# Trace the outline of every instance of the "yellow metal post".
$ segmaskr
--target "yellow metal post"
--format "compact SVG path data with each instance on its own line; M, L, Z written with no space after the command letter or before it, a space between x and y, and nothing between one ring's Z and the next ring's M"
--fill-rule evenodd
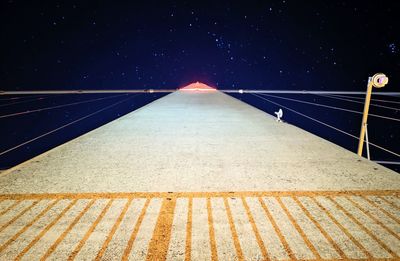
M372 78L370 77L368 81L366 96L365 101L364 109L361 127L359 142L358 149L358 155L361 156L362 156L363 147L364 143L365 132L367 124L367 120L368 116L370 102L372 91L373 84L372 82Z
M364 139L366 131L368 114L371 97L373 87L380 88L385 86L388 82L388 77L385 76L387 75L380 73L376 73L373 77L369 77L367 88L367 91L365 101L364 109L361 127L359 142L358 148L358 152L357 152L359 156L362 156L364 141Z

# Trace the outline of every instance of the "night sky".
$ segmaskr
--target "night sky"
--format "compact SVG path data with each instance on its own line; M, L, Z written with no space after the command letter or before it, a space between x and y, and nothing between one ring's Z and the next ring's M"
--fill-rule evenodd
M270 1L187 1L183 2L169 1L53 1L10 1L1 2L0 90L93 89L174 89L198 80L221 89L341 90L346 91L365 91L368 77L377 72L384 72L389 78L389 85L375 92L398 92L400 84L400 23L399 19L400 1L296 1L292 0ZM0 118L0 152L128 97L124 95L110 98L111 94L93 95L64 95L24 97L0 96L0 115L98 98L93 102L7 118ZM104 124L162 96L158 94L143 94L45 137L0 156L0 169L10 167ZM270 99L358 136L362 115L354 114L272 98ZM400 122L369 117L369 133L371 141L400 154ZM358 141L289 112L285 112L284 120L355 152ZM363 105L314 95L280 95L286 97L321 103L359 111L363 110ZM373 96L373 98L390 100L398 103L375 102L398 109L370 107L372 113L400 119L400 100L396 98ZM278 107L248 94L234 96L272 114ZM374 160L400 160L387 153L372 148L371 153ZM400 172L400 165L386 166Z

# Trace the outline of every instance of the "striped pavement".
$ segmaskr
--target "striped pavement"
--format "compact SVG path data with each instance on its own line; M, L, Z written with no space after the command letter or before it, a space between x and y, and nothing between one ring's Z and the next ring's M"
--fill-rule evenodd
M333 191L269 191L267 192L227 192L115 193L51 194L0 194L0 260L289 260L388 259L400 260L400 191L349 191L345 192Z

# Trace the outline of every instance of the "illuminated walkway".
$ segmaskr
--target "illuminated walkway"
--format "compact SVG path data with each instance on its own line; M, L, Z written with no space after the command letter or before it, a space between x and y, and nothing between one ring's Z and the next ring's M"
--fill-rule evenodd
M58 260L62 259L91 260L145 260L253 260L276 259L359 259L372 258L398 259L400 254L400 176L389 169L360 158L355 154L286 123L278 123L270 116L261 111L219 92L186 92L181 91L169 95L119 119L0 174L0 260Z

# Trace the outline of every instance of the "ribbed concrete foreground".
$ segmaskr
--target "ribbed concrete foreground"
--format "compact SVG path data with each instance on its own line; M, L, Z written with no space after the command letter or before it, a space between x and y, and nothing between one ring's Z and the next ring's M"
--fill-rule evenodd
M276 122L265 113L219 92L181 92L167 96L136 111L1 174L0 179L0 260L146 260L203 260L328 259L400 259L400 175L381 166L369 162L333 144L288 124Z
M2 260L20 259L25 260L62 260L66 259L89 260L145 260L218 260L313 259L398 259L400 255L400 198L397 192L355 192L351 193L325 192L275 192L253 193L253 192L233 193L156 193L35 195L3 196L0 205L0 251Z

